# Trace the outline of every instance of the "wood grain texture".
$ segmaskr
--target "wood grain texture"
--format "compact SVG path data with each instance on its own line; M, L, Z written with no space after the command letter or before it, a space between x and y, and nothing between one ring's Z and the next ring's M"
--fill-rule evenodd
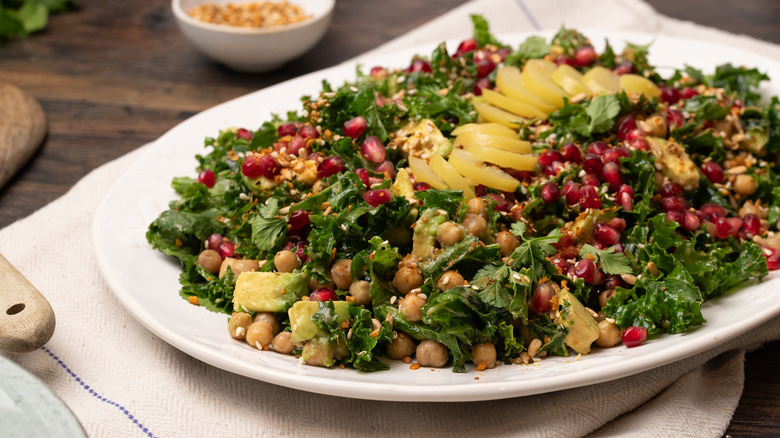
M4 185L34 153L40 145L46 135L46 119L42 108L37 102L14 85L0 82L0 188Z
M14 267L0 254L0 351L16 353L24 353L33 351L39 348L49 341L55 331L55 317L52 307L42 294Z
M142 2L79 0L82 9L74 13L51 17L47 31L26 40L16 40L0 48L0 81L12 83L41 102L49 120L49 134L38 154L0 190L0 227L26 216L60 196L89 171L156 138L191 115L227 100L285 80L341 62L390 40L461 4L466 0L394 0L391 7L379 9L384 2L353 0L337 1L333 23L322 41L312 51L275 72L258 76L234 73L204 58L184 40L173 21L168 0L149 0ZM648 0L650 4L667 15L780 43L780 2L769 0ZM775 372L780 364L780 343L776 342L747 355L745 391L728 432L732 436L780 436L780 373Z

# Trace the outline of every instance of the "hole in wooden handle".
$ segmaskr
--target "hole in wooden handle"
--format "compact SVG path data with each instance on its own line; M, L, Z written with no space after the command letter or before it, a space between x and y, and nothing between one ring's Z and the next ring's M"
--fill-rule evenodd
M25 305L24 303L19 303L12 306L5 311L9 315L14 315L19 313L24 310L26 306Z

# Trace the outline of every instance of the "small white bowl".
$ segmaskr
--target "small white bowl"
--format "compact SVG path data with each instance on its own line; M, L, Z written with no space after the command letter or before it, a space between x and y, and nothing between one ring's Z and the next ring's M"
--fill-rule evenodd
M186 39L208 57L235 70L250 73L271 71L310 50L322 37L328 28L336 0L291 0L289 3L303 7L305 13L312 15L309 19L288 25L256 28L247 28L202 22L189 16L186 12L199 4L210 3L224 4L229 3L237 4L261 0L172 0L172 10L179 26Z

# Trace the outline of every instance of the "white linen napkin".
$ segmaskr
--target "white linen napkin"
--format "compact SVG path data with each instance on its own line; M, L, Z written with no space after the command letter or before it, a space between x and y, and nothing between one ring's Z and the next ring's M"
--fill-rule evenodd
M121 173L147 149L148 145L92 171L65 195L28 217L0 230L0 251L49 298L57 317L57 329L51 341L39 352L8 356L45 382L73 411L90 437L141 436L157 437L272 436L475 436L521 435L534 437L609 436L672 436L691 437L722 436L740 399L744 377L743 364L745 351L780 337L780 320L774 320L714 350L637 375L605 383L538 396L474 403L413 403L365 401L313 394L264 383L217 369L184 354L145 329L126 312L101 277L92 249L92 219L98 201ZM777 46L660 16L642 1L601 0L589 2L482 0L470 2L376 50L390 50L464 36L464 29L470 29L469 13L482 13L496 33L558 28L562 22L571 27L600 27L699 37L762 52L780 54Z

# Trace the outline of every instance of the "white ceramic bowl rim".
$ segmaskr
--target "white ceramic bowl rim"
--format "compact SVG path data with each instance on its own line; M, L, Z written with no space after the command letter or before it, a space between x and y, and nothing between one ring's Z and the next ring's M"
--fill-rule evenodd
M335 0L318 0L327 5L324 10L312 12L312 17L308 19L294 23L283 25L259 27L255 28L249 27L242 27L220 24L210 23L195 19L189 16L187 12L182 7L181 0L172 0L171 6L174 13L179 19L193 26L199 27L207 30L230 33L241 34L255 34L260 35L290 31L311 25L324 19L330 15L335 6ZM230 3L244 3L264 0L238 0ZM290 4L296 4L297 2L291 0ZM207 0L201 3L209 3Z

